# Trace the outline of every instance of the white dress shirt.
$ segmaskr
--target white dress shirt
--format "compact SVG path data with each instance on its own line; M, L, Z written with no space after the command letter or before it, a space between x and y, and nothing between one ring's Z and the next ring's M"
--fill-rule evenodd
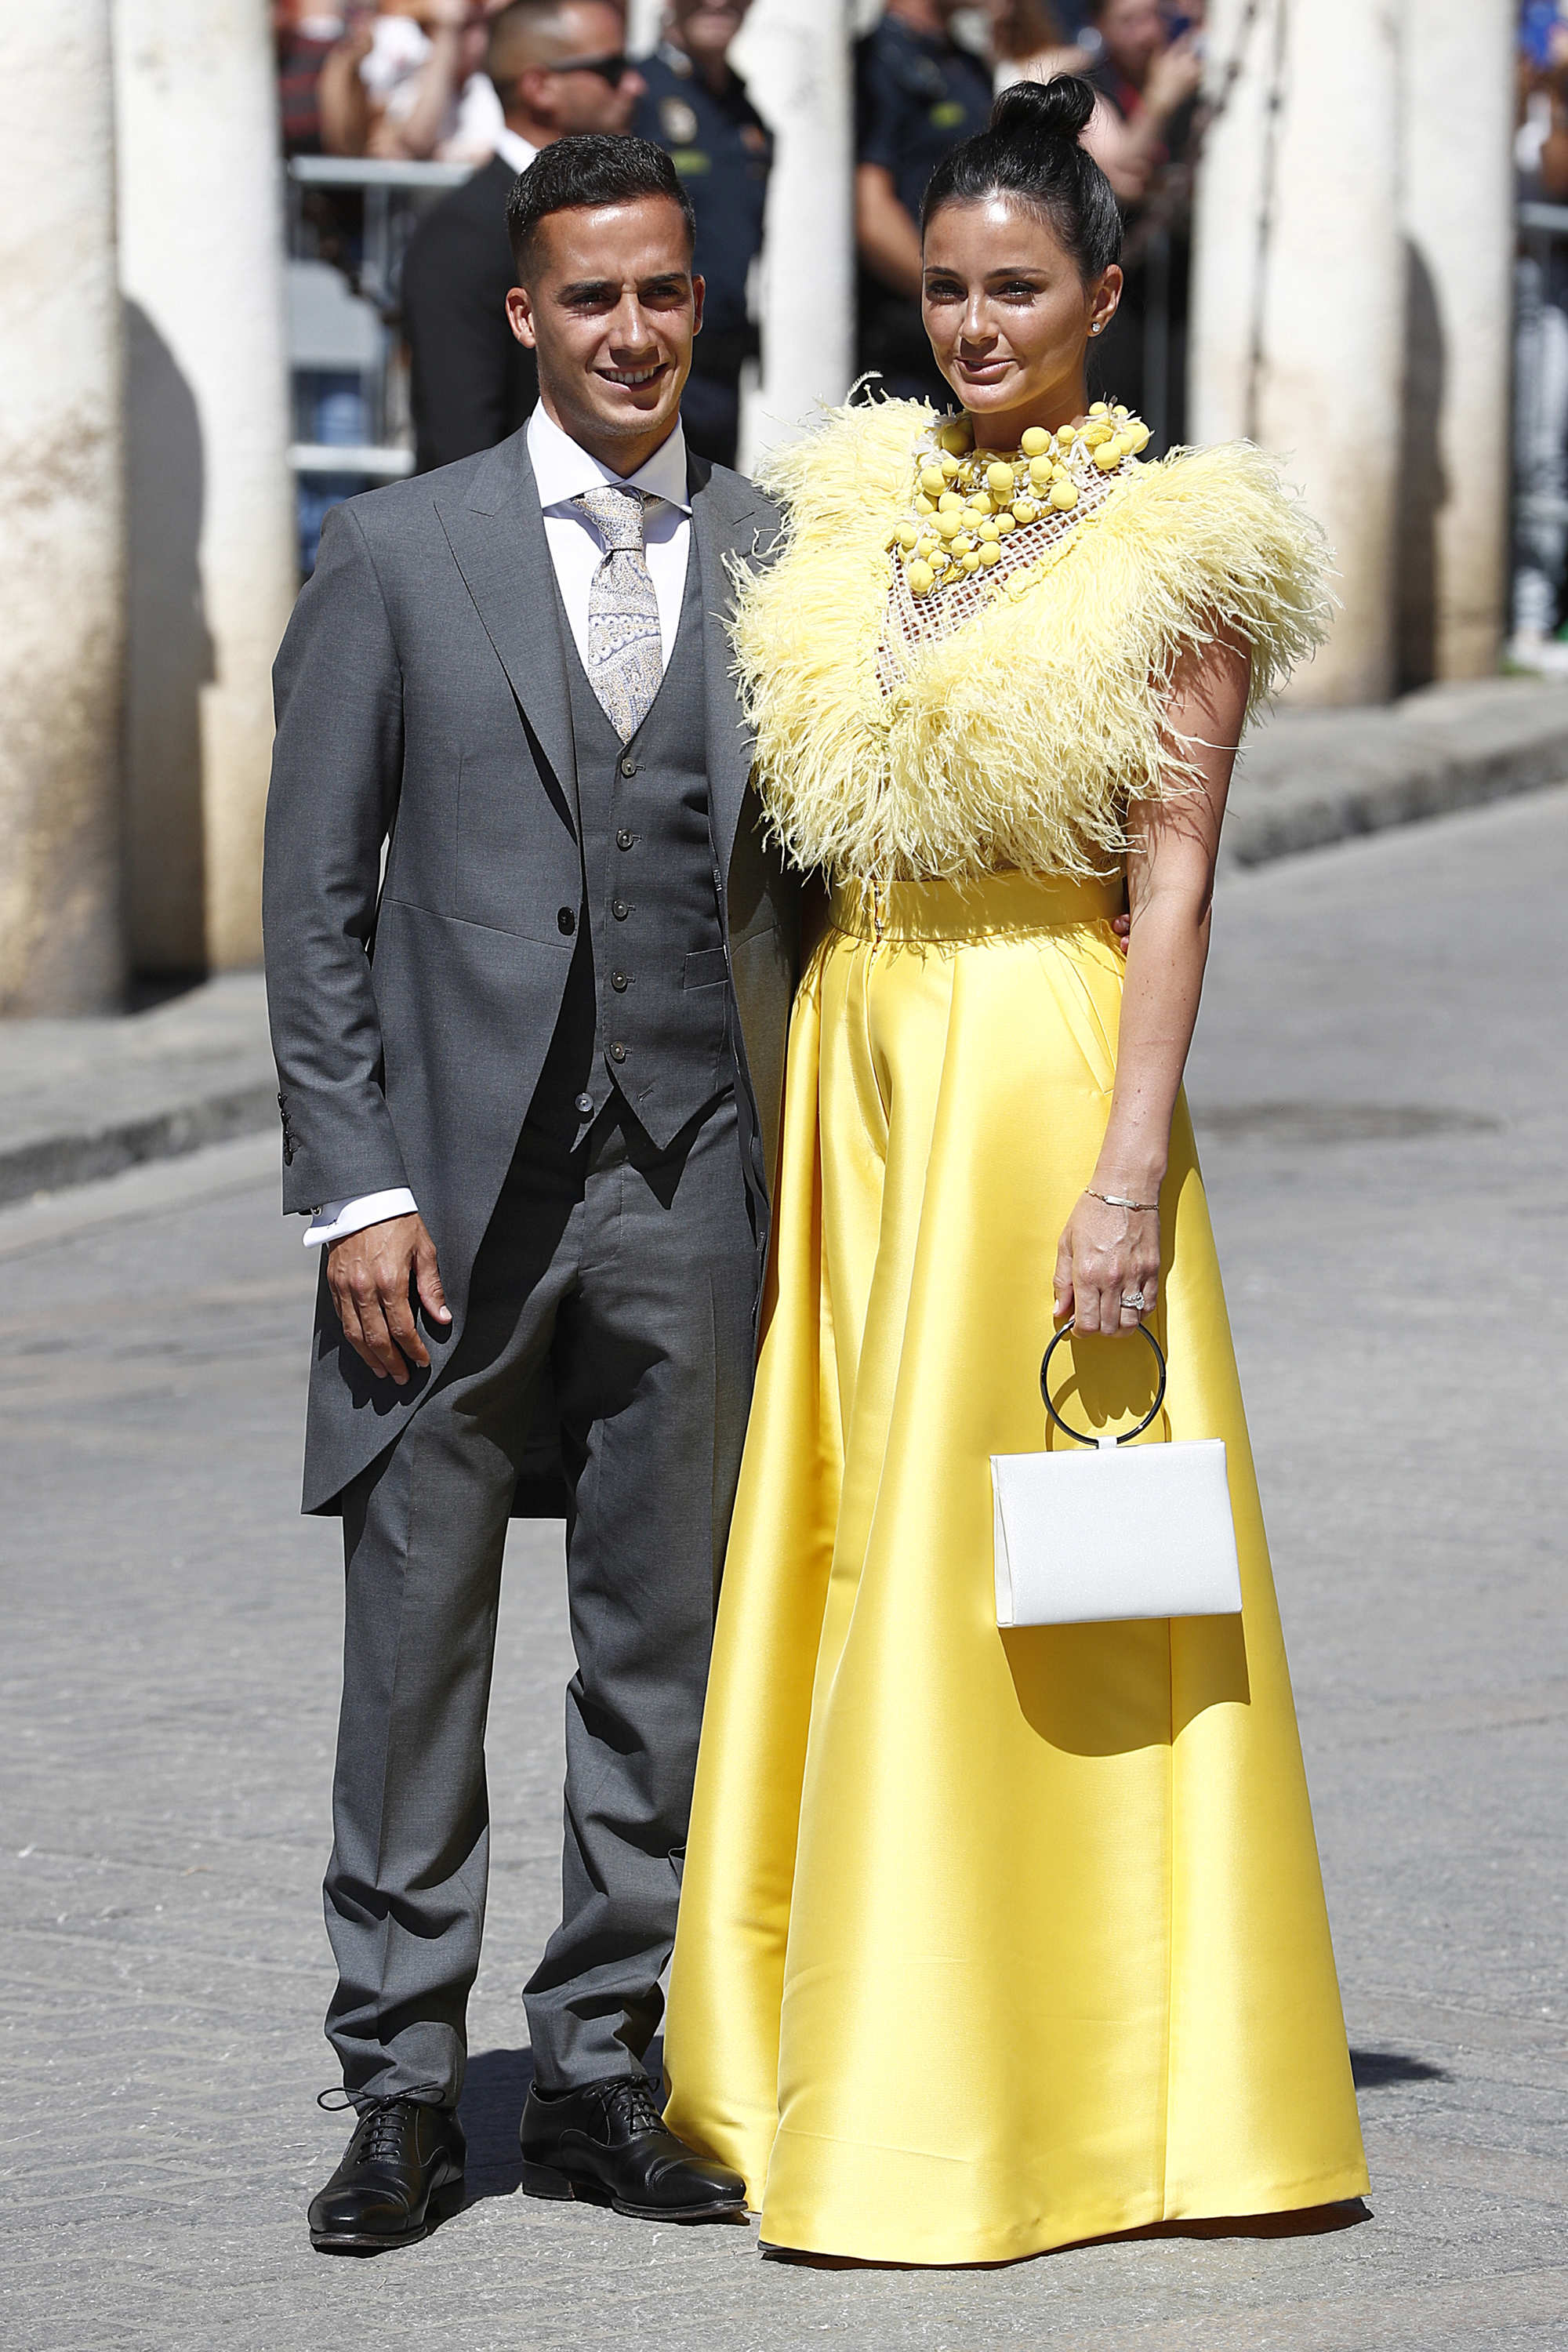
M623 478L571 439L540 405L531 412L527 427L527 445L540 499L552 565L580 658L588 667L588 612L591 586L605 551L596 528L572 501L581 494L610 484L641 490L645 496L645 550L658 607L663 666L668 667L679 623L690 545L690 515L686 444L679 422L652 457L634 475Z
M580 659L588 667L588 614L592 583L605 551L600 535L584 513L571 503L580 493L612 484L639 489L645 494L645 547L659 614L663 666L668 667L679 623L691 547L690 511L686 444L679 422L652 457L633 476L622 478L575 443L539 405L532 411L526 428L527 446L542 506L547 547ZM302 1237L307 1247L330 1244L377 1222L417 1212L414 1194L405 1187L325 1204L317 1212Z
M540 151L508 125L502 118L494 128L491 139L491 149L493 153L510 165L514 172L520 173L532 163Z

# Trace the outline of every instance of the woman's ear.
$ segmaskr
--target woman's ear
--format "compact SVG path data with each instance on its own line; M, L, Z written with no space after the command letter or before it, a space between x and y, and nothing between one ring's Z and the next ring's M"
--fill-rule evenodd
M1118 308L1124 282L1124 276L1120 265L1110 264L1102 274L1094 289L1090 304L1089 334L1097 337L1108 327Z

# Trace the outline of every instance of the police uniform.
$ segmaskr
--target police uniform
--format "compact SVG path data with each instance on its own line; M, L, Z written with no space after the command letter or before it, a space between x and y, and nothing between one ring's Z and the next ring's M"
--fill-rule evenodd
M926 186L938 163L958 142L986 127L994 97L990 74L976 56L946 37L918 33L896 18L885 17L858 43L856 49L857 162L882 166L889 174L899 201L917 224ZM950 407L954 396L934 366L918 304L895 292L862 267L858 278L858 366L880 373L888 392L896 396L925 397Z
M682 405L682 422L689 446L712 461L732 467L735 461L741 366L760 346L747 307L748 274L763 243L763 213L773 152L772 138L739 79L731 74L722 92L715 94L683 51L668 42L637 68L648 88L639 105L633 129L668 151L697 214L696 267L706 284L704 325L694 345L693 368Z

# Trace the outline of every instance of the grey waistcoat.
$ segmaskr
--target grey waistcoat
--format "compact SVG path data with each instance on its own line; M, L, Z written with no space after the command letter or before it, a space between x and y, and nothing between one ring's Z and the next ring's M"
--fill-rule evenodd
M563 1095L582 1094L600 1110L616 1086L657 1146L667 1147L690 1118L733 1081L726 966L709 808L700 572L694 549L688 567L679 626L661 688L635 737L625 746L602 709L581 661L564 611L560 611L576 756L576 795L584 865L585 919L549 1066L542 1076L540 1108L549 1118Z

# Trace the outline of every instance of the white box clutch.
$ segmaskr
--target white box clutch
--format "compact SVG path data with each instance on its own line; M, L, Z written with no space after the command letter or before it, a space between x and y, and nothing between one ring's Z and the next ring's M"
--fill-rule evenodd
M1042 1366L1041 1383L1050 1418L1085 1450L992 1456L996 1617L1000 1628L1239 1612L1242 1594L1223 1442L1217 1439L1131 1445L1132 1431L1121 1440L1088 1438L1068 1428L1049 1401L1047 1377L1051 1351L1071 1328L1069 1323L1054 1338ZM1143 1329L1160 1361L1159 1393L1140 1431L1152 1421L1164 1397L1164 1361L1152 1333Z

